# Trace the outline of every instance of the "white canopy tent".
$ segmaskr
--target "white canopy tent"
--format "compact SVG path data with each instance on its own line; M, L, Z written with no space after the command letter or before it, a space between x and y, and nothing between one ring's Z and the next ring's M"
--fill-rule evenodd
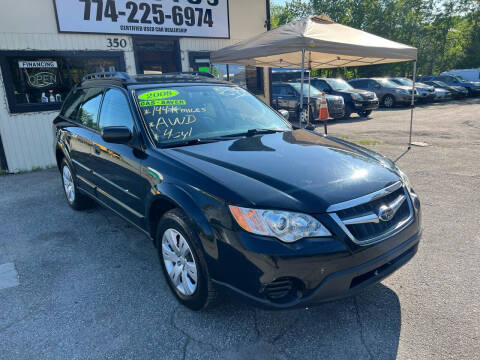
M412 126L416 71L417 48L399 43L356 29L336 23L323 14L318 16L309 16L282 26L254 37L211 53L210 57L213 64L228 64L249 65L258 67L301 68L302 80L301 98L300 102L303 107L303 89L305 68L333 68L349 66L361 66L408 61L413 61L413 76L412 105L410 130ZM411 142L411 130L410 132L409 146Z

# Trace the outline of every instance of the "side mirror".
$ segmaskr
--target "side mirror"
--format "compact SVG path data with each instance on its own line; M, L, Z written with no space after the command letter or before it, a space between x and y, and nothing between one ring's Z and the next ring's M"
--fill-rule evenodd
M277 111L287 120L289 119L289 112L287 110L281 109Z
M102 129L101 134L102 139L109 143L124 144L129 142L132 138L132 133L130 129L126 127L122 126L110 126Z
M374 88L377 89L381 88L381 85L380 84L376 84L375 83Z

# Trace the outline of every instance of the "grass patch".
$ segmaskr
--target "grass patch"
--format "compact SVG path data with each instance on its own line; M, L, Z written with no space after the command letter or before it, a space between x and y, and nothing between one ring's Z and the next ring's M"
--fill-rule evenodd
M344 140L361 145L367 146L370 145L370 146L381 145L382 143L382 142L375 140L359 140L351 139L347 136L341 136L340 139Z
M374 140L360 140L356 141L352 141L354 142L361 145L378 145L382 144L381 142Z

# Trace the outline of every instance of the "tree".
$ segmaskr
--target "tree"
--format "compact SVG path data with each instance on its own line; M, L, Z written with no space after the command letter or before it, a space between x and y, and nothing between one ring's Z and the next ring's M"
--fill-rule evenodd
M272 27L276 27L305 16L312 14L325 14L337 22L387 38L391 40L401 42L418 48L418 73L423 74L436 73L454 68L471 67L480 67L480 0L444 0L440 2L436 0L313 0L307 1L293 0L288 2L283 6L272 6ZM407 63L392 64L362 67L350 69L324 70L320 72L325 76L341 75L348 77L352 76L411 75L411 65Z

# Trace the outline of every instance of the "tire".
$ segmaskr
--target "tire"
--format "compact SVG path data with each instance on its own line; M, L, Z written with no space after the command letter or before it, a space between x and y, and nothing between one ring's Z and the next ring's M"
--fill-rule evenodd
M65 158L63 158L60 169L62 177L62 183L65 195L67 202L71 208L78 211L90 208L95 204L93 200L88 196L83 194L78 190L72 170Z
M352 108L351 107L347 105L345 109L344 117L342 117L346 119L350 118L350 117L353 112Z
M372 112L372 110L366 110L364 111L358 112L357 114L361 117L367 118Z
M391 95L386 95L383 99L383 103L384 107L388 108L392 108L394 107L396 102L394 97Z
M192 222L180 209L175 209L168 212L161 218L157 227L156 242L160 261L165 278L171 290L181 304L193 310L197 311L212 307L216 304L217 293L209 275L201 244Z
M299 119L296 120L300 120L302 124L306 124L307 122L307 113L308 115L307 111L309 111L306 108L302 110L299 115Z

